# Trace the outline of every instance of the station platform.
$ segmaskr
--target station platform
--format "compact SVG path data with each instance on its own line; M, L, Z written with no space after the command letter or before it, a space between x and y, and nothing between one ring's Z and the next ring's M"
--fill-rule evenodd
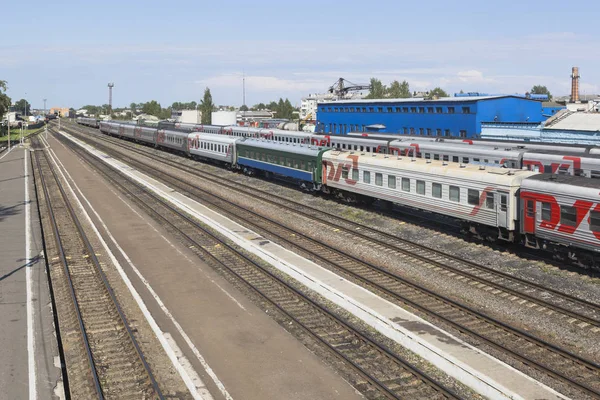
M378 331L431 362L444 372L467 385L485 397L493 399L564 399L565 397L548 387L487 354L369 291L270 241L167 186L86 144L66 133L61 134L123 173L224 235L246 250L254 254L358 317Z
M0 372L0 392L4 399L50 399L60 397L63 392L59 357L43 251L42 237L37 207L29 148L17 146L0 153Z

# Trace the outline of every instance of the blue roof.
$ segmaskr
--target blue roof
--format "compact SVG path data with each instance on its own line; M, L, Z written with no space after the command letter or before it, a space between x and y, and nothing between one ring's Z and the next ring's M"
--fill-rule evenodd
M369 104L380 103L384 104L393 103L393 104L400 103L425 103L425 104L441 102L462 102L460 103L495 99L511 97L533 101L535 100L525 98L524 96L514 95L488 95L486 96L476 96L454 97L442 97L435 99L418 98L378 99L365 99L347 100L329 101L319 102L318 105L325 104L329 105L344 104Z

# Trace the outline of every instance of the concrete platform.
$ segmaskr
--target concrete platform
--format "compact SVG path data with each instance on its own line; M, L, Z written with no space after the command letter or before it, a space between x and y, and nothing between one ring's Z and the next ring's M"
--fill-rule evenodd
M16 147L0 153L0 372L0 392L3 399L48 399L55 398L54 393L62 393L61 371L55 334L41 236L29 150L21 147Z
M202 393L199 399L358 399L363 398L349 384L262 311L211 268L207 266L189 249L181 245L162 227L122 196L70 150L50 136L51 152L68 173L67 177L101 235L154 319L160 330L159 334L168 337L169 344L175 346L179 361L193 369L202 381L195 385L209 390L211 396Z
M490 356L397 306L313 263L273 243L268 243L257 234L192 200L157 181L85 144L63 132L64 135L89 151L102 156L103 161L117 168L177 206L216 229L242 247L258 256L362 319L383 334L398 342L433 363L439 368L472 388L486 397L502 399L558 399L564 397L550 388L538 382L500 361Z

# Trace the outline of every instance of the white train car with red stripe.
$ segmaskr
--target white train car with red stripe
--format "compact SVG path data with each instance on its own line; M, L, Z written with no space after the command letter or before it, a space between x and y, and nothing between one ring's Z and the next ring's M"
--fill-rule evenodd
M460 164L398 156L337 151L333 150L323 154L323 186L326 191L332 192L350 201L359 201L365 199L379 199L414 208L444 215L461 221L463 229L490 240L499 240L514 241L519 231L519 190L524 179L535 175L538 173L516 169L487 168L483 166Z
M521 231L524 236L524 242L527 247L540 248L550 251L564 259L576 261L585 266L597 266L600 261L600 185L598 181L585 178L565 175L539 174L523 181L520 196L522 200Z

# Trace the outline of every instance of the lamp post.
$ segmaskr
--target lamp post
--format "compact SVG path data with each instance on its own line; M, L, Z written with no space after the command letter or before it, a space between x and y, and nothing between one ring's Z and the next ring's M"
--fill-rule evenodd
M26 96L27 98L27 93L25 92L25 117L27 120L27 103Z
M8 118L7 121L8 137L8 151L10 152L11 147L10 136L10 118Z

